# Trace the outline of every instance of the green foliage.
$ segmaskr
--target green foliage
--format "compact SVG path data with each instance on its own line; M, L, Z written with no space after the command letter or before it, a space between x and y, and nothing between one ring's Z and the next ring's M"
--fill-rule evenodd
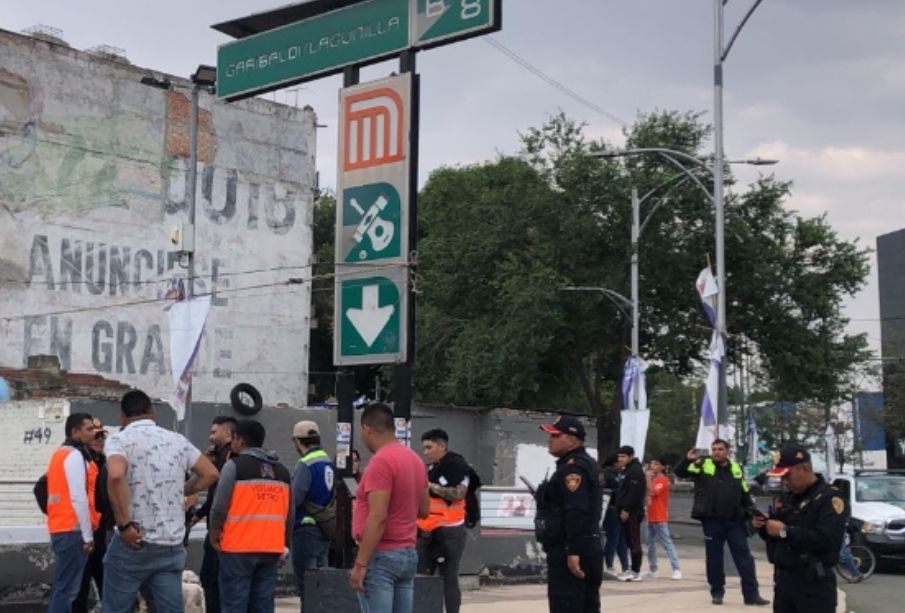
M311 330L309 354L310 383L315 387L312 401L320 401L334 394L333 355L333 285L336 197L331 193L324 193L315 203L313 209L313 252L312 310L311 317L316 320L318 326Z
M601 287L629 295L630 189L634 186L643 195L655 189L641 216L652 215L640 244L641 353L675 377L687 377L700 367L710 335L692 283L713 249L712 201L661 158L647 155L605 162L587 155L608 145L585 140L580 126L561 114L522 136L524 149L520 157L505 156L481 165L440 169L432 174L419 199L418 351L415 378L419 399L441 402L583 410L597 416L601 452L612 449L618 437L619 388L630 323L601 292L563 292L565 286ZM749 347L761 366L761 382L784 399L829 403L845 395L847 374L868 358L865 337L845 335L841 301L861 287L867 274L867 251L840 239L823 218L804 219L782 207L791 185L765 176L740 193L728 193L726 242L730 333L750 342L729 344L731 362L741 359L740 346ZM628 147L665 147L700 156L710 130L697 115L659 112L642 116L626 134ZM670 434L651 433L651 449L664 448L692 435L698 419L689 399L677 395L672 415L680 424L653 422ZM651 215L657 196L668 194ZM709 176L700 179L711 190Z

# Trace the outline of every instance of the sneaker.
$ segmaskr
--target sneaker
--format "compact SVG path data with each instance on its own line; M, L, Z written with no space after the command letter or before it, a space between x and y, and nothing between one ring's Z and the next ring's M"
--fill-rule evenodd
M628 581L634 574L631 570L627 570L618 575L617 578L620 581Z
M629 578L625 580L627 581L636 582L640 582L644 579L643 578L642 574L633 572Z
M681 571L677 569L673 571L671 578L673 580L681 580L683 577Z
M723 596L721 595L712 595L712 604L717 605L722 605L723 603Z
M658 574L656 570L650 570L643 573L642 577L646 579L656 579L658 578Z
M608 568L604 570L603 577L604 580L619 580L619 575L614 571L616 570L612 568Z

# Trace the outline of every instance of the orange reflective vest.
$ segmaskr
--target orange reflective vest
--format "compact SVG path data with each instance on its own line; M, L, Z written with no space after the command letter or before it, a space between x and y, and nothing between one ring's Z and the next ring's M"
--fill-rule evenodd
M430 504L428 517L417 520L417 525L420 530L426 532L430 532L441 527L450 527L460 525L464 523L466 515L465 503L464 499L453 502L449 502L439 497L429 496Z
M82 453L75 449L66 445L56 450L52 456L47 472L48 501L47 508L47 521L48 533L53 534L67 532L80 531L79 521L71 497L68 482L66 476L64 464L70 453Z
M232 553L269 553L282 554L286 545L286 526L291 500L289 471L280 464L267 462L246 454L233 459L237 468L237 477L229 504L221 538L221 551Z
M99 468L96 462L93 460L88 463L87 472L87 484L88 492L89 513L92 529L95 533L99 529L101 521L101 514L96 507L96 485L99 472Z

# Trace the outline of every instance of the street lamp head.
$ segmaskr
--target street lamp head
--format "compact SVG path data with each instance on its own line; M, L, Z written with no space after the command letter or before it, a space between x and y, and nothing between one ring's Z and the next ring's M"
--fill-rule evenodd
M758 157L751 159L727 160L726 163L731 164L739 164L755 166L768 166L777 164L779 160L773 159L766 159Z
M195 72L191 76L191 81L196 85L209 87L215 85L217 72L216 67L205 65L199 65Z
M594 151L587 154L591 157L603 159L612 159L625 156L628 154L626 152L619 150L601 150L597 151Z

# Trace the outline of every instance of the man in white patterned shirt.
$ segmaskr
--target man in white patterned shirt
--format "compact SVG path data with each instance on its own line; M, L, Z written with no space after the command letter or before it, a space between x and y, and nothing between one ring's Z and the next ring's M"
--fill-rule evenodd
M182 435L159 427L154 422L154 410L149 397L144 392L133 390L124 395L121 401L120 432L108 438L105 447L108 472L108 491L115 518L116 532L108 548L104 562L105 582L102 604L105 613L131 613L140 585L146 584L150 590L158 613L182 612L181 577L185 564L186 553L182 543L185 530L184 500L186 496L205 490L218 478L218 472L211 462ZM190 470L195 476L186 483L185 475Z

